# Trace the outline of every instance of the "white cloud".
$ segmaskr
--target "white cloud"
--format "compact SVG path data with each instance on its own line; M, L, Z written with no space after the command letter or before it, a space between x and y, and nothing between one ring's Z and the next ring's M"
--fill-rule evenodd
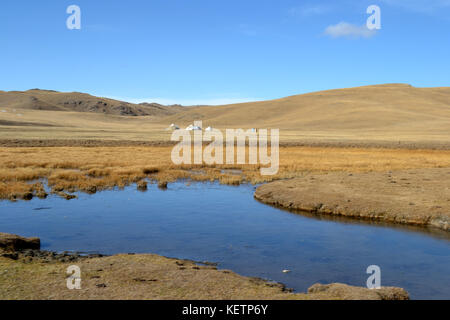
M324 34L330 36L334 38L344 37L351 38L370 38L376 34L376 30L369 30L366 25L359 26L345 22L341 22L335 25L331 25L326 28Z

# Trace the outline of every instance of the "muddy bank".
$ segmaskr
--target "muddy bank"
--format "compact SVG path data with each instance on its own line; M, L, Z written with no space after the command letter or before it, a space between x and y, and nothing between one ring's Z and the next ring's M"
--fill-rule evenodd
M314 214L324 214L394 223L406 224L450 230L450 168L435 168L433 169L419 169L381 173L377 172L365 173L343 173L311 174L301 178L273 182L259 187L254 194L255 198L265 203L293 210L297 210Z
M71 254L59 254L36 249L36 238L28 239L3 233L0 239L20 239L21 246L17 248L5 245L0 248L0 299L164 299L263 300L272 299L289 300L335 300L352 299L375 300L409 300L409 294L401 288L387 287L375 290L338 284L323 285L315 284L305 293L293 293L281 284L266 281L261 279L240 276L228 270L219 270L213 265L200 265L192 261L172 259L150 254L126 254L111 256L83 256ZM69 290L66 286L67 268L73 264L81 268L81 290Z

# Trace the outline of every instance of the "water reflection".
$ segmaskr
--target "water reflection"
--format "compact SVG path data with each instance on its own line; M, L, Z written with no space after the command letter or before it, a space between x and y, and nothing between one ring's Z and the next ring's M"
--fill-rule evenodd
M180 182L169 185L168 191L159 190L155 185L150 185L148 192L138 192L135 186L121 191L106 191L93 195L79 194L79 198L70 202L53 196L46 200L34 199L29 202L0 202L0 231L42 238L43 249L61 251L101 252L106 254L123 253L155 253L171 257L219 263L219 268L227 268L244 275L259 277L281 282L298 291L304 291L314 283L341 282L364 287L367 278L366 269L369 265L380 265L382 273L382 285L403 287L408 290L413 298L425 298L448 299L450 295L450 237L444 232L400 225L384 225L370 221L358 222L340 217L301 215L274 208L260 203L253 198L254 186L231 187L208 183L192 183L189 187ZM281 273L285 269L293 271L289 273Z

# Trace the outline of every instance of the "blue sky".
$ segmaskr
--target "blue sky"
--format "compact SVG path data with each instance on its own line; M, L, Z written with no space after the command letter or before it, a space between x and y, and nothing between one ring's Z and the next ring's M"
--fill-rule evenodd
M201 104L217 104L243 101L269 99L320 90L383 83L401 82L419 86L450 86L450 0L343 0L339 1L211 0L70 0L43 0L37 1L12 0L0 2L0 90L24 90L35 88L84 92L136 102L153 101L164 103ZM365 11L373 3L381 8L382 29L368 33L363 29L369 16ZM74 4L81 8L81 30L67 30L67 7Z

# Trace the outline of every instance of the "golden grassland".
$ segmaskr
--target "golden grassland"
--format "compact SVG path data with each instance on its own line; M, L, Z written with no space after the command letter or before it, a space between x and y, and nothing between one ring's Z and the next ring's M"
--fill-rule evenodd
M280 167L278 173L272 176L261 176L259 165L174 165L171 160L172 146L131 146L129 147L46 147L32 148L0 148L0 199L16 200L21 199L28 200L36 196L43 198L47 196L43 183L48 182L51 192L70 198L68 194L78 191L92 193L116 187L121 188L136 183L139 189L145 190L148 182L156 182L163 188L169 183L181 179L196 181L217 181L223 184L238 185L242 183L250 183L255 184L303 176L310 173L345 172L381 172L410 169L450 167L450 150L416 150L396 149L313 147L280 147Z

